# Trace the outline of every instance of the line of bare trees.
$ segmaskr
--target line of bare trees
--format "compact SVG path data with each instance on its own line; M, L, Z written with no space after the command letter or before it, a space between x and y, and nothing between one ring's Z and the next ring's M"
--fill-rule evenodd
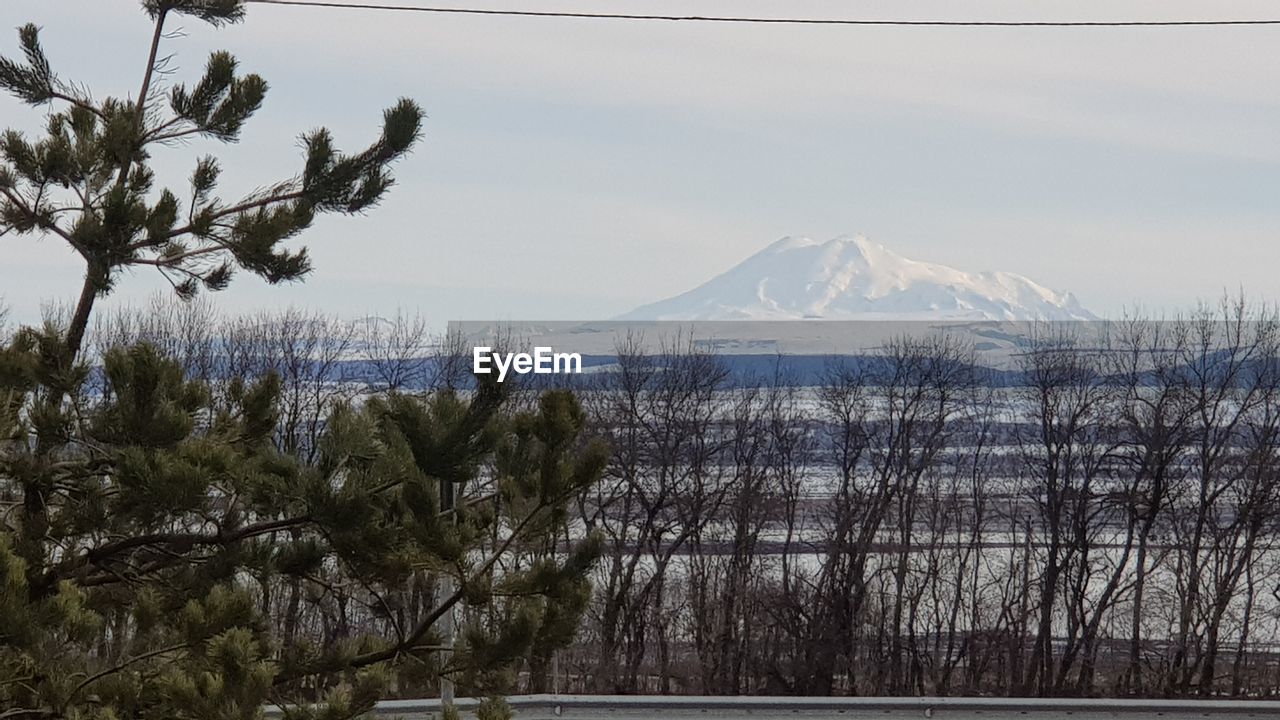
M951 334L903 337L886 344L874 359L834 360L817 386L796 387L781 358L776 376L732 383L722 360L687 347L654 355L622 349L619 372L602 376L590 390L595 418L615 449L610 475L581 502L584 526L605 529L610 541L591 615L565 671L565 683L581 691L741 694L1273 695L1280 689L1280 552L1280 324L1270 312L1238 302L1168 322L1127 321L1086 328L1040 327L1001 376L985 370L970 342Z
M597 530L606 540L585 622L572 649L530 661L514 687L565 692L742 694L1275 695L1280 682L1280 317L1241 301L1175 320L1114 322L1085 335L1068 326L1040 327L1000 374L987 370L969 339L951 333L896 338L871 357L832 359L817 382L798 383L782 357L774 373L744 381L727 360L674 337L655 353L636 341L619 346L616 368L575 382L596 434L608 438L613 454L605 480L579 497L564 538ZM94 331L100 345L149 339L224 396L238 392L233 379L276 372L283 382L276 443L306 457L332 408L372 391L421 392L465 386L469 356L458 338L432 336L421 321L407 316L354 323L296 310L225 319L199 301L115 313ZM424 579L398 596L374 598L342 583L320 593L285 584L262 600L287 637L334 644L356 627L422 612L435 589Z

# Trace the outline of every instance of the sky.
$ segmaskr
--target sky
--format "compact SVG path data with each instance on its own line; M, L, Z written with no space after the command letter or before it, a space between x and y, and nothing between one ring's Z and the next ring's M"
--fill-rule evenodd
M301 167L300 133L321 125L332 129L340 148L356 150L375 138L383 109L403 95L419 101L428 115L420 145L395 168L397 183L379 208L360 218L323 217L297 243L309 247L315 270L304 283L270 286L244 273L214 300L228 313L293 304L349 317L409 311L438 323L462 319L600 319L688 290L784 236L865 235L903 255L972 271L1015 271L1053 289L1072 291L1091 311L1112 317L1132 308L1173 312L1230 292L1280 302L1280 116L1280 26L1189 28L945 28L743 25L459 16L251 4L245 23L220 30L180 17L162 51L174 55L170 82L195 81L209 52L225 48L271 84L265 103L234 146L203 140L157 152L161 181L181 191L197 155L217 153L224 167L222 191L228 198L292 175ZM885 19L1082 20L1280 18L1274 3L1104 0L1009 2L754 0L421 0L418 4L558 10ZM134 0L2 0L0 29L35 21L55 71L103 96L136 93L152 28ZM0 236L0 297L19 321L33 321L45 305L72 301L83 270L69 249L50 238ZM106 306L137 303L168 285L152 272L124 277ZM34 131L46 113L0 97L0 126ZM0 54L17 53L17 32L0 33Z

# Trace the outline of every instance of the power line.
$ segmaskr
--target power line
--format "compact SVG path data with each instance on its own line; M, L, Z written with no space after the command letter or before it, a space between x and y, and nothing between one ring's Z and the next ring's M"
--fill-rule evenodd
M244 0L251 3L292 6L416 12L423 13L523 17L658 21L673 21L763 24L871 26L977 27L1053 27L1068 28L1091 27L1183 27L1280 25L1280 19L1138 21L1008 21L888 20L818 18L786 18L727 16L675 15L561 11L536 11L374 4L365 4L332 0Z

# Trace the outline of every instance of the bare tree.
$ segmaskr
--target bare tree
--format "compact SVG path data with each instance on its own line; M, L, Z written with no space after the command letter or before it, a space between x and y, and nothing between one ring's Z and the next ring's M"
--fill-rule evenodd
M1178 593L1178 609L1166 679L1166 690L1185 694L1198 674L1201 692L1210 692L1215 678L1217 649L1222 620L1256 547L1257 538L1270 508L1270 486L1265 467L1271 439L1270 428L1276 389L1275 368L1277 325L1274 314L1251 307L1243 301L1223 301L1216 310L1204 309L1191 319L1190 339L1183 359L1195 404L1190 470L1187 480L1179 489L1173 529L1177 549L1174 579Z
M663 340L664 348L656 354L646 353L637 337L618 349L619 372L609 375L595 395L593 410L613 448L613 458L604 482L580 501L587 527L603 529L608 539L598 605L600 653L595 673L597 689L613 691L639 690L639 674L653 632L662 654L670 617L664 608L667 574L674 558L714 515L726 493L723 471L715 461L724 440L715 428L720 411L720 390L728 374L718 360L682 337ZM669 681L666 663L659 671L663 685Z
M1052 327L1035 337L1021 364L1026 386L1020 389L1019 410L1028 414L1016 437L1027 484L1028 499L1035 515L1027 520L1044 538L1037 564L1036 618L1031 653L1020 682L1026 694L1049 694L1058 688L1064 676L1058 660L1069 661L1055 656L1055 619L1064 619L1069 654L1073 655L1080 630L1080 611L1059 613L1063 585L1071 580L1071 573L1088 567L1088 558L1083 556L1089 545L1097 495L1102 491L1112 446L1102 426L1110 390L1097 365L1096 351L1081 346L1082 339L1070 328ZM1085 581L1076 578L1075 600L1079 602L1079 584Z
M358 355L369 367L369 384L374 391L391 392L427 388L431 362L431 339L424 319L418 315L409 315L399 309L392 318L368 317L357 323L355 340L358 345Z

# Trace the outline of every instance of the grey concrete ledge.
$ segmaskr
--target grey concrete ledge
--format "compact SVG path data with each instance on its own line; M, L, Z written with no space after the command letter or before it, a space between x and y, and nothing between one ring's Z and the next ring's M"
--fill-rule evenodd
M1001 698L956 697L848 697L560 695L525 695L506 698L519 720L541 720L545 718L655 718L700 717L715 718L803 716L809 718L863 717L888 714L903 717L988 718L1013 718L1026 715L1057 717L1098 718L1124 715L1172 718L1176 719L1220 716L1280 718L1280 701L1191 699ZM382 717L426 718L440 711L439 699L383 700L373 712ZM477 706L477 699L461 698L455 703L466 715Z

